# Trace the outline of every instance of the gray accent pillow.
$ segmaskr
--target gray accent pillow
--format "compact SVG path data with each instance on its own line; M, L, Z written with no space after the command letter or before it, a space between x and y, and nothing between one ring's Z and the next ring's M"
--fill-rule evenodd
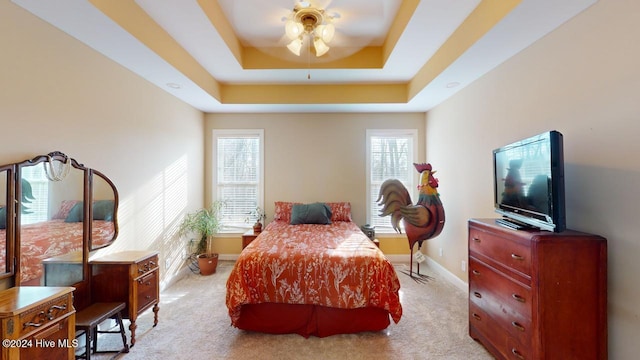
M83 221L84 211L84 206L82 201L79 201L74 205L65 219L65 222L81 222Z
M290 225L305 224L331 224L331 216L332 216L330 208L327 204L316 202L317 203L305 204L294 204L292 208Z
M114 205L114 200L96 200L93 205L93 220L98 220L113 221Z

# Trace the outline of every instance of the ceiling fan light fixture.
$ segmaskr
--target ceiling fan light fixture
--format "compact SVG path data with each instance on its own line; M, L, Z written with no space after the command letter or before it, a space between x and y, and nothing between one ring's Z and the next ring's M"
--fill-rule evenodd
M301 49L303 43L302 38L299 37L291 41L287 46L287 47L291 52L297 56L300 56Z
M320 37L325 44L331 42L334 36L335 32L335 27L332 23L328 23L326 24L317 26L315 32L318 37Z
M303 28L302 24L294 21L295 20L290 19L286 21L285 28L285 32L288 38L291 39L295 39L302 35L304 29Z
M321 38L317 37L314 40L314 46L317 58L327 53L330 48Z
M285 25L285 34L292 41L286 46L295 56L300 56L301 49L303 44L304 37L308 37L308 41L314 45L315 51L317 57L324 55L331 48L327 45L333 39L335 32L335 28L331 21L333 18L324 16L324 9L315 8L308 2L300 1L294 8L292 12L287 18Z

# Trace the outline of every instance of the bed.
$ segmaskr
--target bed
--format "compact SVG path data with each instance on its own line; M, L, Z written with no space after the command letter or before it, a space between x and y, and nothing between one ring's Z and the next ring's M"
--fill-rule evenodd
M313 336L324 337L337 334L384 330L390 323L390 318L396 323L401 320L402 312L399 296L400 283L393 267L384 255L351 219L349 203L332 203L298 204L277 201L274 219L251 244L242 251L227 281L227 291L226 302L232 325L240 329L276 334L296 333L305 337ZM298 207L325 207L327 220L325 224L309 219L300 221Z
M20 285L43 285L43 260L77 251L82 252L83 248L83 228L84 224L81 217L76 216L73 209L82 207L81 202L74 201L74 206L70 207L64 203L57 214L50 220L21 226L20 270ZM93 219L92 224L92 237L95 246L103 242L108 242L115 235L115 227L111 217L102 215L102 219ZM0 263L5 263L6 252L2 248L6 241L6 229L0 229ZM77 202L80 206L75 206Z

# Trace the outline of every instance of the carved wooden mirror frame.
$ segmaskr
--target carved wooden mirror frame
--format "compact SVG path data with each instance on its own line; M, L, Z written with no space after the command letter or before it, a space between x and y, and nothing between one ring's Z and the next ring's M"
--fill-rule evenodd
M57 151L17 163L0 166L0 211L4 200L5 228L0 230L5 236L4 251L0 250L0 257L5 256L4 261L0 260L0 279L15 276L15 285L34 285L75 286L81 292L88 291L89 268L87 264L90 251L111 245L116 239L118 234L117 212L119 199L117 190L112 181L99 171L88 168L61 152ZM74 271L61 267L65 275L60 277L45 276L45 266L52 264L72 264L79 262ZM3 180L6 193L2 192Z

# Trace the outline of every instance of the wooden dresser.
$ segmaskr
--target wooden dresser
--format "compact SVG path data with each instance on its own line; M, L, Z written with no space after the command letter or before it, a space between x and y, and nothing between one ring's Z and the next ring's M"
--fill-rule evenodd
M125 313L123 317L130 320L131 346L135 345L135 334L137 317L146 310L153 307L154 317L154 326L158 323L159 281L158 253L154 251L125 251L90 260L92 275L92 298L94 302L126 302Z
M30 359L74 359L75 346L77 342L75 338L75 310L73 306L73 287L54 287L26 286L24 287L15 287L0 291L0 331L2 335L2 343L0 359L5 360Z
M559 233L525 230L511 230L495 224L495 219L471 219L469 223L469 332L471 337L479 341L498 359L607 359L607 241L602 237L570 230Z

